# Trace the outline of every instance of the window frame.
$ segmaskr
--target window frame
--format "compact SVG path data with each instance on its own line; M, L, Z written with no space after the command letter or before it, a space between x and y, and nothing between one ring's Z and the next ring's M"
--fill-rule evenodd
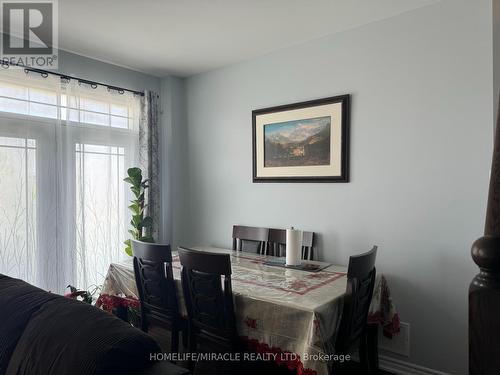
M76 251L77 220L76 203L76 144L87 144L118 147L124 148L124 162L125 170L135 159L135 154L138 150L138 131L132 128L123 128L67 121L65 120L0 111L0 136L36 140L36 203L37 215L36 220L37 262L35 279L38 285L42 285L50 290L57 291L61 290L69 280L76 280L78 263ZM62 172L64 180L64 190L66 201L72 203L59 212L54 220L48 220L54 212L54 205L58 205L58 195L61 187L56 185L57 177ZM124 186L124 239L129 217L127 206L130 194ZM72 220L72 226L73 230L67 231L60 228L65 220ZM64 138L62 155L57 154L58 136ZM53 246L55 240L46 233L58 233L60 242L56 242L58 246ZM54 278L46 285L46 274L54 274ZM66 249L71 249L75 254L69 254ZM65 274L56 271L61 269L66 270ZM82 284L82 288L89 287Z

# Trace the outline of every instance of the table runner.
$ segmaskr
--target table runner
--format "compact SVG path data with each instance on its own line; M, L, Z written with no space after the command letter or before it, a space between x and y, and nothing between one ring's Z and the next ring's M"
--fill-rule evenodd
M316 273L270 266L262 264L271 257L261 255L208 247L197 247L196 250L227 253L231 255L232 282L238 333L258 352L289 352L299 355L289 361L288 366L297 370L297 374L328 374L328 362L313 360L333 351L331 344L337 330L347 281L346 268L333 265ZM98 304L113 305L112 296L126 297L125 302L129 304L138 298L134 275L132 259L116 264L111 263ZM179 294L181 314L186 315L180 280L180 265L178 254L173 252L173 271Z

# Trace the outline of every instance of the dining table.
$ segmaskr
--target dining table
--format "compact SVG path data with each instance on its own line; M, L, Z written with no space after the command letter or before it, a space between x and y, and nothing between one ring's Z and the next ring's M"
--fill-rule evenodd
M292 355L286 356L272 356L276 358L286 358L286 363L281 363L300 374L327 375L334 350L334 343L340 321L347 282L347 267L316 261L309 260L303 262L319 265L321 270L312 272L267 264L277 257L208 246L197 246L190 249L215 253L230 254L232 272L231 278L235 312L238 334L252 350L258 353L287 353ZM97 301L97 306L109 311L117 305L139 307L137 287L135 281L132 258L125 261L111 264L102 287L101 293ZM371 323L392 326L392 333L399 331L399 318L391 299L386 300L388 291L385 278L379 274L370 309ZM183 297L181 281L181 266L177 251L172 251L172 267L178 293L180 313L186 317L186 307Z

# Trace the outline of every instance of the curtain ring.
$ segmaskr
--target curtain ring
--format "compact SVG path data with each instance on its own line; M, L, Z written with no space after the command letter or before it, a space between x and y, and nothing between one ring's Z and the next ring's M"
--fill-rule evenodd
M10 65L9 64L9 63L4 60L2 60L1 66L3 67L1 68L8 69Z
M30 73L29 69L25 68L24 71L25 74L29 74Z
M92 89L96 89L97 88L97 84L94 83L90 85Z
M41 73L40 73L43 78L47 78L48 77L48 73L44 72L43 72Z
M119 94L123 95L124 94L124 90L123 89L119 89L118 92Z

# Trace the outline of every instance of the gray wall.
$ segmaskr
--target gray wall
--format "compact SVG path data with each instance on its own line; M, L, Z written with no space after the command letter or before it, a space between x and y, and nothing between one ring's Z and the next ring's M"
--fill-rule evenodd
M67 75L111 85L139 91L152 90L159 93L161 82L160 78L133 70L87 57L63 50L58 50L58 72ZM0 31L0 37L4 36Z
M494 100L495 116L498 112L498 110L500 87L500 0L492 0L493 16L493 80L494 88L493 94Z
M476 271L469 254L471 242L482 234L492 143L493 106L492 0L444 0L439 3L383 21L283 50L243 63L189 78L186 83L187 127L180 122L173 125L177 160L174 173L174 244L209 244L230 247L231 225L236 224L281 227L294 226L319 233L320 258L346 265L349 256L366 250L373 244L379 244L378 269L387 277L403 321L411 323L411 362L455 374L467 374L467 288ZM346 184L252 184L251 111L255 109L345 93L352 93L351 154L351 182Z
M115 65L60 50L59 53L58 69L61 73L103 83L140 91L148 89L160 93L160 80L159 78Z
M181 224L180 220L173 220L173 214L174 210L179 212L185 204L183 202L187 197L183 192L183 186L178 183L180 174L185 172L185 142L186 138L185 134L186 128L185 83L184 79L175 77L166 77L161 80L161 93L163 108L163 112L161 118L162 142L163 140L161 159L162 187L161 191L163 204L162 215L163 215L160 235L162 242L170 243L172 240L172 233L179 230Z

